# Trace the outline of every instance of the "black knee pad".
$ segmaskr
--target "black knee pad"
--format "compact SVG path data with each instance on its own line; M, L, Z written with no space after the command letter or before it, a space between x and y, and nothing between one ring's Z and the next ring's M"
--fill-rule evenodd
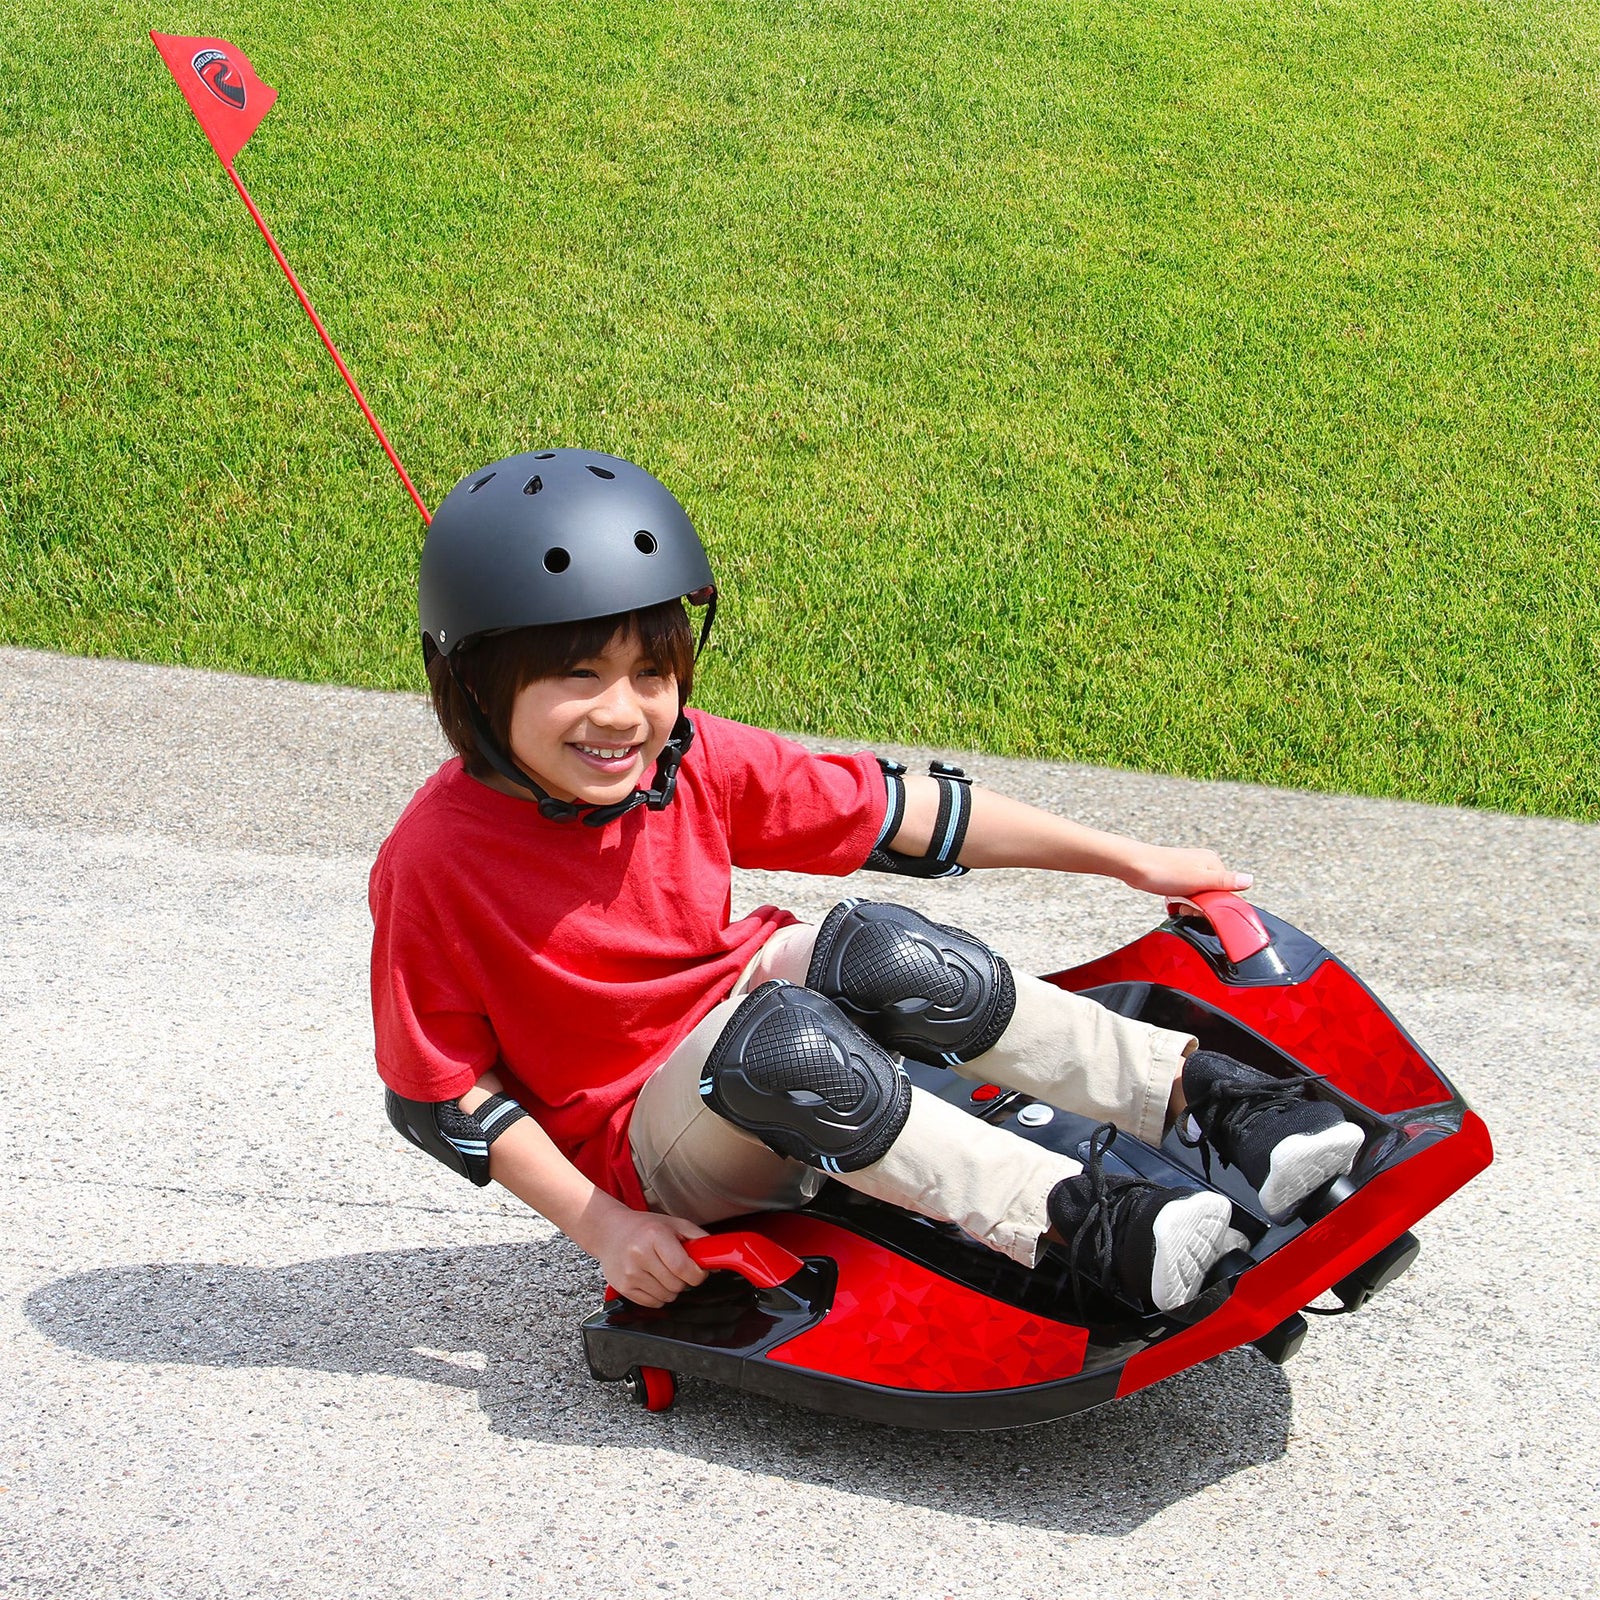
M1001 1038L1015 1010L1015 986L1008 963L986 944L960 929L937 924L907 907L851 900L837 904L820 927L806 985L837 1001L843 1012L881 1043L911 1058L946 1064L966 1063L988 1050Z
M710 1052L699 1085L701 1097L719 1115L756 1136L780 1154L830 1172L854 1172L882 1158L900 1133L910 1113L911 1087L901 1062L860 1031L825 996L776 980L763 985L743 1001Z

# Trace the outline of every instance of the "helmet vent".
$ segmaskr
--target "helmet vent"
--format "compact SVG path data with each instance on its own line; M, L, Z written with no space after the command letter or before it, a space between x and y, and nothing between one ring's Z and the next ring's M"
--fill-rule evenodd
M472 484L468 494L474 494L480 489L487 485L497 474L494 472L490 472Z
M592 464L588 464L587 468L593 475L606 480L610 480L615 478L615 473L607 469Z
M546 570L554 574L558 574L567 570L570 565L571 559L569 552L561 547L553 547L544 554L543 563Z
M542 479L537 473L524 484L523 494L528 495L535 495L543 489Z
M545 452L536 454L534 459L547 460L554 459L555 452Z
M641 529L635 533L633 541L636 548L643 554L647 556L654 554L658 547L658 543L654 535L647 530Z

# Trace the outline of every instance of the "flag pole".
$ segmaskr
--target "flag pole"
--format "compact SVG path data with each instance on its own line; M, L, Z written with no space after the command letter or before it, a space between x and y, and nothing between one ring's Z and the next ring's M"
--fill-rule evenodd
M223 162L224 168L338 370L420 514L425 526L431 525L431 515L371 410L309 299L231 162Z
M427 526L431 521L429 512L234 167L235 158L274 103L278 92L257 78L243 53L219 38L169 35L152 30L150 36L214 151L386 455Z

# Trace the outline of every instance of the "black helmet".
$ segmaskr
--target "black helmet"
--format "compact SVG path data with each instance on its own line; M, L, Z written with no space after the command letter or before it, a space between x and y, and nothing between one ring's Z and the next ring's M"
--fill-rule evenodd
M709 562L687 514L672 493L650 473L625 460L593 451L569 448L507 457L463 478L441 503L429 527L419 567L419 616L425 644L448 656L471 638L488 632L616 615L687 596L706 604L714 585Z
M653 786L611 806L593 807L554 799L516 765L497 739L455 666L460 648L482 635L530 626L586 620L640 610L680 597L708 607L696 654L703 649L717 604L710 564L686 512L668 489L646 470L617 457L583 449L565 448L510 456L468 475L443 499L429 526L420 562L419 613L425 658L438 651L457 684L481 754L499 774L534 795L546 817L598 826L642 804L661 810L673 797L678 767L693 737L688 717L681 715L657 766Z

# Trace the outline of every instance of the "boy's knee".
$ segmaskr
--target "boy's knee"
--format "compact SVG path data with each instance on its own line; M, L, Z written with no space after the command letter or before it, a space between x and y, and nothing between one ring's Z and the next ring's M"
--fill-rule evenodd
M715 1113L757 1137L778 1153L830 1172L855 1172L881 1159L901 1132L910 1113L911 1086L900 1060L861 1032L824 996L786 983L769 983L742 1002L708 1056L699 1087L702 1099Z
M1008 963L984 942L958 928L937 924L908 907L851 900L836 905L818 930L805 985L837 1001L846 1014L885 1046L920 1060L962 1065L992 1048L1003 1034L1015 1010L1015 985Z

